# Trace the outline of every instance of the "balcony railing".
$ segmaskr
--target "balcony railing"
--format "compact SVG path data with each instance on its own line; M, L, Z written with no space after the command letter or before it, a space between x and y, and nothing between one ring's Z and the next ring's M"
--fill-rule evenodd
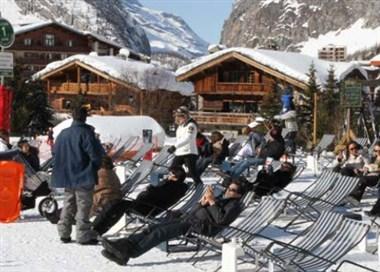
M196 120L198 124L209 125L214 125L237 126L245 126L250 122L252 118L252 114L246 113L229 113L207 112L191 112L191 116Z
M209 90L201 90L196 92L201 93L206 93L213 94L211 93L226 94L258 94L264 94L264 92L268 92L270 91L270 87L262 83L219 83L221 82L217 83L215 89L211 91Z
M55 82L51 82L49 91L50 93L69 94L77 94L81 92L82 94L97 95L109 95L112 89L111 88L110 84L106 83L81 83L79 84L74 82L74 83L69 82L69 83L65 82L63 83Z

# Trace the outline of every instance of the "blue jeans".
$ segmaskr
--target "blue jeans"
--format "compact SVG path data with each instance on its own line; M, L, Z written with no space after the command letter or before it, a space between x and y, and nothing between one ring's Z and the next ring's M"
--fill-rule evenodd
M265 160L266 159L258 158L247 158L243 160L238 162L233 166L229 169L232 178L239 178L243 172L249 168L251 166L256 166L264 164Z

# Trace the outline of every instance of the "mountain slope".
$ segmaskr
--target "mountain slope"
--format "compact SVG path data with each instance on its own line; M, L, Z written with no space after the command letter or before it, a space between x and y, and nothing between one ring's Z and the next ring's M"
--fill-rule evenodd
M298 51L315 56L317 55L317 49L330 43L338 45L347 45L348 53L352 55L359 51L374 47L380 43L380 18L378 14L380 7L380 1L363 0L241 0L236 0L231 14L224 24L221 41L229 46L263 47L276 48L282 50ZM359 44L355 42L355 37L361 37Z
M177 54L185 58L191 58L202 55L206 53L208 44L197 35L186 23L182 18L165 12L156 11L142 6L137 0L123 0L126 8L137 22L142 26L146 33L150 42L152 53L165 53L169 52Z
M138 0L27 0L1 0L0 12L3 11L3 16L15 24L20 23L27 23L45 20L54 20L71 25L78 29L92 32L100 34L113 41L118 42L136 51L147 55L159 53L165 53L179 56L180 58L189 59L204 54L207 50L207 43L200 38L181 18L170 14L149 9L141 5Z

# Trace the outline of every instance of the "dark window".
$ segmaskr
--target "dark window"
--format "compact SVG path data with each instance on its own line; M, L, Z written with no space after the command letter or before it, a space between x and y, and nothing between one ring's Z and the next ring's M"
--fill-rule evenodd
M45 46L47 46L51 47L55 45L55 38L53 34L46 34L45 37Z
M221 82L240 83L254 83L254 72L252 71L244 71L236 70L232 70L230 71L219 71L218 76L218 81Z

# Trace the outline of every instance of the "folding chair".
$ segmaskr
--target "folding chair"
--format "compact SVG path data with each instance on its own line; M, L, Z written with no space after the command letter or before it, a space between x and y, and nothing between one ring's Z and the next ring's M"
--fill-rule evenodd
M332 159L328 157L324 156L321 157L322 152L327 150L328 147L333 143L335 139L335 135L331 134L324 134L321 139L317 146L314 149L313 153L315 165L314 164L314 169L319 169L319 165L323 169L327 168L331 163ZM321 158L327 160L327 164L320 161Z
M152 161L143 160L135 170L127 179L122 185L121 188L122 195L126 195L133 191L134 187L135 188L148 177L152 170L153 165Z
M356 142L363 147L363 148L368 147L369 143L369 139L364 137L362 138L356 138L355 141Z
M262 231L274 221L282 212L286 205L284 200L280 200L269 196L267 197L263 197L261 201L253 211L245 217L235 220L237 223L230 226L226 226L220 233L213 237L211 237L196 233L191 233L191 236L196 238L195 242L207 249L202 256L203 258L209 251L217 252L221 251L223 243L230 241L234 237L241 241L243 246L253 239L252 234L259 233ZM191 260L198 254L198 250L190 259ZM194 242L194 238L188 238L191 240Z
M304 250L312 250L321 244L327 239L331 237L339 228L343 220L343 215L335 212L326 211L322 211L321 215L318 218L315 222L295 237L290 241L286 243L274 240L270 238L266 237L265 238L273 241L263 249L261 251L268 255L272 254L281 259L286 260L295 258L298 254L300 250L294 250L293 247ZM254 252L258 252L255 249Z
M354 177L340 176L339 177L334 184L333 187L318 198L311 198L305 194L302 202L299 200L294 200L288 199L293 205L293 210L298 214L284 227L285 229L294 223L300 217L313 221L320 215L321 211L326 210L331 210L337 207L356 187L360 179Z
M326 236L321 230L319 234L323 235L323 239L319 244L317 240L312 246L307 246L307 249L302 246L301 247L296 244L281 242L277 241L276 244L280 246L279 250L274 249L270 251L266 248L260 251L254 249L255 259L255 265L260 269L267 265L268 265L268 271L273 272L276 266L283 271L305 271L309 272L318 271L325 271L332 266L347 253L357 245L358 245L368 232L370 228L369 224L354 220L345 218L341 220L340 224L338 216L335 219L339 224L334 224L335 230L332 227L330 232ZM289 251L291 255L281 253ZM302 239L307 242L305 235ZM253 250L251 246L250 251L250 255ZM260 255L262 258L258 259ZM324 223L329 224L329 222Z

